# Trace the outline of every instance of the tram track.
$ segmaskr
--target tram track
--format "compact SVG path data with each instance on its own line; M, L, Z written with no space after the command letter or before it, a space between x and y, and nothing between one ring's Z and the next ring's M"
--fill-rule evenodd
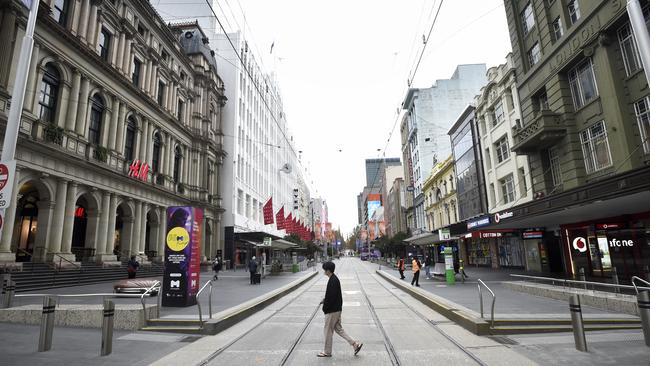
M204 366L207 365L221 354L240 341L251 333L256 330L257 326L263 324L281 312L286 308L294 302L292 301L303 295L314 287L319 282L320 278L318 276L312 280L314 282L301 291L293 300L288 302L268 316L260 321L253 327L239 335L222 347L216 350L203 360L196 365ZM302 337L308 326L313 320L320 306L320 303L312 314L309 320L301 332L296 343L291 348L289 353L283 357L283 361L286 362L286 360Z
M423 314L407 303L402 299L394 293L385 285L380 281L379 281L373 273L367 270L366 271L369 275L388 292L392 295L399 301L416 315L423 320L428 324L437 332L445 338L478 364L482 366L487 366L488 365L475 355L468 349L462 345L457 341L444 332L439 326L429 319ZM363 292L365 297L365 291L363 290L363 286L361 286ZM369 305L370 303L369 299L368 301Z

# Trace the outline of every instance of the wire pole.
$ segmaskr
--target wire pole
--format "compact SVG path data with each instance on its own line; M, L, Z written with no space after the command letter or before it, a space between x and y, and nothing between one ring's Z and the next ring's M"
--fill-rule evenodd
M639 55L645 71L646 80L650 86L650 38L640 4L638 0L627 0L627 10L634 35L639 51Z
M34 41L33 36L38 12L39 4L39 0L31 0L28 4L23 0L23 4L30 8L28 20L24 36L22 42L17 68L15 80L11 96L11 104L5 132L0 161L7 162L12 162L15 158L15 153L20 122L21 118L28 75L31 59ZM10 181L6 183L13 186L15 178L15 174L11 174ZM5 217L5 208L0 209L0 218ZM11 197L6 198L11 200ZM12 206L15 207L15 202Z

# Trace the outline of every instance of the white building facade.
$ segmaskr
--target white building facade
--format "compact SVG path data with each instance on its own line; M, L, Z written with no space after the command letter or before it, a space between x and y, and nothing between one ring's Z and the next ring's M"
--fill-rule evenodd
M403 128L404 139L402 143L403 155L410 160L405 161L404 175L411 174L410 181L413 187L414 214L411 228L416 231L421 230L426 230L425 207L423 192L423 185L432 169L437 162L451 153L451 147L449 139L446 133L456 120L465 107L472 102L475 96L486 83L486 64L467 64L458 66L450 79L439 80L430 88L410 88L402 104L405 113Z
M510 149L513 144L513 131L520 127L521 113L516 83L515 68L512 59L512 54L507 54L506 63L489 69L487 73L488 83L475 98L477 123L480 137L489 213L496 213L503 212L512 207L530 201L533 196L528 160L527 156L517 154Z

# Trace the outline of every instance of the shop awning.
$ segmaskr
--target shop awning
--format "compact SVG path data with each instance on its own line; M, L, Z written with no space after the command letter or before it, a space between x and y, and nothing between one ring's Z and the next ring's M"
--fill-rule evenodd
M439 241L439 237L437 233L426 232L424 233L418 234L408 238L403 241L407 242L412 245L419 245L417 246L425 245L429 245Z
M275 249L283 250L290 249L297 249L298 245L294 243L281 239L276 239L278 240L273 240L271 243L271 247Z

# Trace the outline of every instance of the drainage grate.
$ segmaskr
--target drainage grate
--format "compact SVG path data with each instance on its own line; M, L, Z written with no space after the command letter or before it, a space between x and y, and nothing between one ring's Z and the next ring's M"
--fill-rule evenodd
M182 342L187 343L191 343L203 337L199 336L188 336L183 338L179 341Z
M508 337L499 335L492 335L494 336L489 336L487 337L501 344L508 345L516 345L520 344L516 341Z

